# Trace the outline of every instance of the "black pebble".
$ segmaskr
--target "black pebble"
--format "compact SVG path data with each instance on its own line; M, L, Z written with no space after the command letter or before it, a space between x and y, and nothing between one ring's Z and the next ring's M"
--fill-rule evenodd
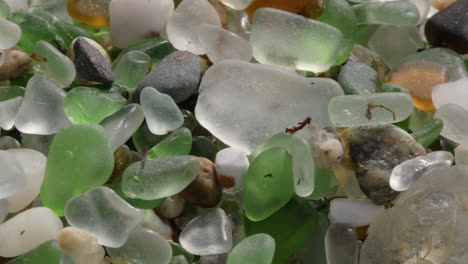
M75 53L74 64L78 75L85 80L107 84L110 84L114 82L115 78L110 65L108 62L100 52L83 38L79 37L75 42L73 46L74 52Z

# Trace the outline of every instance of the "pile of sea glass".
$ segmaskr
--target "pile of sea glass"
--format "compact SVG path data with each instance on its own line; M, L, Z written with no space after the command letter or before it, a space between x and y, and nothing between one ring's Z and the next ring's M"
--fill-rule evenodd
M468 55L468 0L54 0L0 0L0 264L408 264L468 264Z

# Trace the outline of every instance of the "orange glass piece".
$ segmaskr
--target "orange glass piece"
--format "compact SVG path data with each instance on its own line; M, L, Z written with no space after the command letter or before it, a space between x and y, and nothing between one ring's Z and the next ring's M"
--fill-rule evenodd
M67 9L70 16L75 19L83 23L94 26L109 26L109 4L111 0L67 0Z
M278 9L298 14L301 13L311 18L315 18L319 16L323 7L323 0L253 0L249 6L245 10L249 16L251 20L254 13L257 9L262 8L266 8L266 7Z
M439 10L443 10L444 9L455 2L457 0L432 0L430 1L433 7Z
M440 64L435 62L422 60L420 61L413 61L401 64L394 69L388 79L389 82L399 85L407 89L412 97L415 107L421 110L428 111L436 110L432 100L432 89L437 85L448 82L449 78L449 74L447 68Z

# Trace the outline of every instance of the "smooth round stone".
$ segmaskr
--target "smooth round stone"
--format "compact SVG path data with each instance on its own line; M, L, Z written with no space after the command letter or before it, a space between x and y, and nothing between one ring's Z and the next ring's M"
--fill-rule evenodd
M78 76L88 81L109 84L114 83L115 77L108 60L106 58L107 54L106 51L95 42L84 37L77 37L71 44L73 52L73 60Z
M261 153L251 162L247 172L245 180L244 205L245 214L248 219L252 221L260 221L266 219L277 211L289 201L294 193L292 162L291 157L285 149L279 148L271 148Z
M63 216L66 203L72 198L93 188L104 184L110 178L114 165L114 159L111 147L107 140L106 135L102 127L95 125L73 125L60 131L55 137L49 151L45 175L40 194L41 199L45 206L49 207L58 215Z
M356 95L346 95L333 98L330 102L328 110L333 124L339 127L346 127L372 125L381 124L396 123L406 119L410 116L414 108L412 99L409 95L402 93L376 93L378 94Z
M215 161L217 177L219 182L228 181L234 183L233 187L224 189L223 190L225 193L232 194L238 193L244 189L244 181L245 175L249 166L249 161L246 153L239 149L233 148L226 148L219 151L216 155Z
M172 249L168 242L158 233L145 228L136 228L130 235L128 239L124 245L118 248L107 248L107 252L114 258L118 258L129 263L140 264L152 263L169 264L172 256Z
M46 76L51 80L55 81L60 88L68 87L74 80L76 76L76 72L75 67L72 61L58 50L51 44L47 42L43 41L39 41L35 46L34 53L42 58L37 61L33 61L33 68L34 74L42 74Z
M385 25L381 25L368 41L368 47L373 51L378 54L386 65L391 68L395 67L399 63L406 57L417 53L419 49L424 48L424 43L419 34L415 26L405 26ZM396 39L400 40L397 42L393 41Z
M315 186L315 162L313 157L314 147L314 136L312 132L304 129L295 133L292 137L291 148L292 164L294 185L294 189L296 194L301 197L306 197L312 194L314 190Z
M456 143L461 143L468 140L468 111L460 106L453 104L447 104L440 107L436 112L434 116L436 118L440 118L443 122L443 128L440 134L444 137Z
M157 90L150 87L145 87L141 93L140 98L141 104L149 130L156 135L164 135L182 126L184 121L183 115L178 107L172 98L168 95L158 92Z
M130 205L109 188L100 186L73 198L68 202L65 208L65 217L70 225L87 232L97 238L100 244L109 247L121 247L127 240L131 231L142 221L143 216L139 210Z
M8 200L6 199L0 199L0 225L5 220L8 214Z
M148 72L151 61L151 58L145 53L140 51L134 50L126 53L120 58L119 62L115 68L114 71L116 78L114 83L124 88L129 92L133 91L137 87L141 80L143 80Z
M327 264L344 264L342 263L357 264L358 262L358 254L359 256L357 233L355 229L345 224L336 223L329 226L325 238L325 248L326 252Z
M384 206L380 206L376 205L367 199L338 198L331 200L330 205L329 218L332 223L340 223L345 224L352 227L358 227L370 225L375 218L378 214L385 210Z
M323 72L328 70L335 61L341 48L342 38L342 34L337 28L318 21L305 18L302 16L276 9L270 8L261 8L254 14L250 39L253 49L253 55L256 60L263 64L269 64L291 69L295 69L316 72Z
M404 25L414 25L418 24L419 20L419 11L417 7L413 4L407 1L389 1L385 2L374 2L359 4L352 6L357 18L359 24L386 24L403 26Z
M428 20L425 25L425 35L428 41L432 46L449 48L461 54L465 54L468 53L468 48L466 47L468 44L468 29L464 26L468 21L465 15L468 10L468 4L463 1L458 1L442 10L430 18Z
M28 178L21 164L17 161L15 156L6 151L1 150L0 153L0 167L3 168L2 173L0 177L0 199L11 197L13 195L24 189L28 182L27 183Z
M149 158L169 156L174 156L189 155L192 145L192 135L190 130L184 127L182 127L177 129L168 135L161 141L155 146L151 148L148 152L148 156Z
M468 97L468 92L466 88L468 84L468 78L463 78L453 82L445 83L435 86L432 90L432 100L434 103L435 108L439 109L442 106L446 104L454 104L462 107L466 110L468 110L468 103L462 99Z
M233 9L238 10L243 10L253 1L251 0L221 0L222 3L227 6Z
M228 216L226 214L223 209L217 208L208 211L189 222L180 235L179 240L183 248L194 255L202 255L200 256L226 253L230 251L232 247L232 230L231 223Z
M225 29L209 24L202 24L196 28L198 37L201 44L205 49L208 57L213 63L216 63L223 60L230 60L228 59L237 60L250 61L252 58L252 47L247 40Z
M55 239L63 227L61 220L48 208L44 207L37 207L25 211L17 215L0 225L0 237L9 238L0 240L0 256L5 257L14 257L28 252L46 241Z
M346 137L349 147L350 158L354 164L354 170L358 182L362 190L374 203L379 205L389 203L395 199L398 193L390 187L389 182L392 169L402 162L413 158L419 155L425 154L425 149L410 134L398 127L390 124L385 125L354 127L350 128L346 133Z
M125 171L123 177L122 188L125 194L131 198L138 198L148 200L163 198L171 196L178 193L187 187L196 177L200 169L200 162L196 157L190 156L178 156L174 157L162 157L146 161L143 170L139 161L129 166Z
M83 23L97 27L109 26L109 6L110 0L67 0L67 10L69 15L75 19Z
M169 19L166 27L168 39L175 48L179 50L186 50L195 54L199 55L207 53L204 47L199 41L196 29L196 27L204 23L213 25L219 27L221 27L220 17L214 7L206 0L184 0L176 9L173 14Z
M6 263L11 264L57 264L61 264L62 251L59 244L56 240L50 240L45 242L28 252L23 255L19 256L12 260Z
M327 109L329 101L334 97L343 94L342 88L334 80L322 78L305 78L289 71L272 66L231 60L218 63L213 66L205 73L201 85L197 104L195 108L195 113L198 121L215 136L231 147L238 148L249 154L271 136L283 131L310 117L319 129L323 127L331 125ZM243 82L238 82L240 77Z
M245 239L235 246L229 254L227 264L257 263L260 264L271 264L274 255L275 249L275 241L270 235L266 234L256 234Z
M21 29L18 25L3 18L0 18L0 49L9 49L13 47L18 43L20 39L22 34Z
M14 213L23 209L31 203L39 194L41 185L43 181L47 159L42 153L31 149L20 148L18 149L10 149L6 152L15 159L23 169L26 177L26 185L18 192L7 198L9 204L8 209L9 213Z
M57 238L63 251L71 258L74 264L99 264L104 258L105 252L103 247L99 244L97 239L89 234L79 229L72 227L65 227L59 234Z
M343 67L340 71L338 78L338 82L343 88L345 94L367 94L375 92L379 81L377 72L369 66L363 63L355 61L348 61Z
M66 114L73 124L99 124L102 120L118 111L120 109L127 104L127 100L118 93L113 93L105 92L97 88L89 87L74 87L65 97L63 103L63 107Z
M70 125L71 124L64 111L63 107L63 103L66 92L58 87L55 83L49 80L44 75L35 75L28 82L24 98L15 119L15 125L18 130L23 133L42 135L49 135L57 133L61 129Z
M435 167L444 166L451 166L454 160L454 156L450 152L444 151L436 151L426 155L420 156L403 162L395 167L392 171L390 178L390 187L397 191L404 191L410 188L414 185L419 178L423 176L425 172Z
M339 166L342 160L344 152L344 143L340 135L335 128L331 127L327 127L317 132L315 136L314 143L314 160L318 168L331 169Z
M156 36L162 31L163 31L169 18L172 14L174 9L174 2L170 0L136 0L112 0L109 5L110 23L110 30L112 42L117 48L124 48L135 42L152 36ZM130 17L133 19L126 19Z
M5 130L10 130L14 127L16 115L20 107L23 100L23 96L19 96L5 101L0 102L0 127Z
M201 68L198 56L186 51L175 51L164 57L142 81L135 92L133 101L140 102L140 94L144 88L151 87L164 94L170 95L177 104L189 98L197 89L200 81Z
M107 135L108 140L111 145L113 151L117 150L117 148L123 145L126 141L132 137L132 136L144 121L144 114L141 106L137 104L130 104L123 107L119 110L113 114L102 120L100 124L104 129Z
M445 83L449 80L449 73L447 68L443 65L439 63L431 61L419 60L421 61L410 61L397 66L388 77L388 82L402 86L408 90L413 99L416 108L426 111L431 111L435 109L431 95L434 88L438 85Z
M165 218L170 219L176 218L182 213L184 206L184 204L185 200L184 200L178 195L173 195L175 196L167 197L165 200L160 206L156 208L156 212L161 216Z

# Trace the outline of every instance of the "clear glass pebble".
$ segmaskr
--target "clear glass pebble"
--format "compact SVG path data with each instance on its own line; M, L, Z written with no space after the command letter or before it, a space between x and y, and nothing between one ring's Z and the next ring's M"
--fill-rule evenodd
M371 2L354 5L353 8L357 18L359 24L377 24L394 25L405 26L414 25L418 24L419 20L419 10L415 5L408 1L386 1L382 2Z
M253 0L221 0L222 3L227 6L233 9L238 10L242 10L246 8L252 1Z
M468 140L468 111L462 107L454 104L447 104L440 107L435 113L434 117L442 119L444 125L442 130L441 135L456 143L460 143Z
M19 96L2 102L0 102L0 127L4 130L10 130L14 127L16 115L20 107L23 100L23 96Z
M465 100L468 96L468 91L466 88L468 85L468 78L463 78L453 82L451 82L440 84L434 87L432 91L432 100L435 106L438 110L442 106L446 104L454 104L462 107L468 111L468 102Z
M27 177L23 168L20 163L16 160L15 156L11 155L9 152L1 150L0 153L0 167L2 168L2 172L0 176L0 199L7 198L19 192L26 186L27 182Z
M327 264L357 264L359 251L358 250L358 243L356 230L352 227L346 225L344 224L336 223L330 225L327 231L325 238L325 248L326 252Z
M232 178L234 181L234 185L232 188L224 189L222 190L226 193L233 194L243 190L244 188L244 178L247 170L249 166L249 161L246 153L239 149L233 148L227 148L220 151L216 154L216 171L218 179L225 177Z
M357 227L366 226L372 223L372 222L378 214L385 210L384 206L375 205L373 202L367 199L338 198L331 200L330 205L329 218L331 223L340 223L345 224L352 227Z
M306 128L305 128L295 133L292 137L291 146L291 151L293 171L294 189L296 194L301 197L306 197L313 193L315 186L315 162L313 156L315 142L314 134Z
M16 24L3 18L0 18L0 49L6 50L11 48L15 46L19 41L21 37L22 33L21 28Z

